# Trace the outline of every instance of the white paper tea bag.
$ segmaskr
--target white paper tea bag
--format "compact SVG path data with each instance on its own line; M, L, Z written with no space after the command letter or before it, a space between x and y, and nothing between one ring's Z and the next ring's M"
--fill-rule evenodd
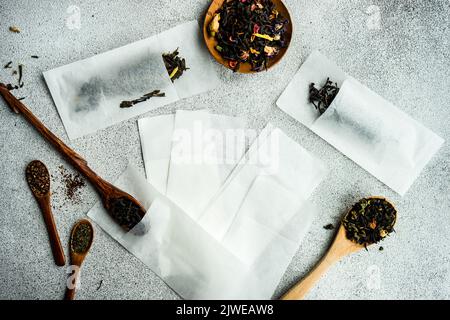
M45 72L44 76L68 135L70 139L77 138L142 114L154 109L174 102L186 97L209 90L217 86L219 80L213 70L211 60L203 46L198 45L201 34L197 21L190 21L160 34L74 63ZM162 58L163 53L172 52L180 47L180 57L184 57L189 68L174 84L170 79ZM165 97L155 97L129 108L120 108L121 102L137 99L155 90L165 93Z
M404 195L426 165L443 144L444 140L416 121L389 102L349 76L318 52L314 52L306 61L278 100L277 105L284 111L309 128L337 149L399 194ZM309 83L315 83L317 87L321 87L325 82L327 78L336 83L341 89L330 106L322 116L309 101Z
M167 190L167 196L179 206L196 221L211 199L219 189L245 152L245 121L239 118L215 114L211 114L205 110L197 111L181 111L176 112ZM241 135L237 139L233 139L236 135ZM145 139L141 143L146 144Z
M189 69L178 79L174 81L174 86L180 100L195 95L212 90L220 84L220 81L211 62L211 57L205 46L202 34L197 21L190 21L166 31L158 35L159 43L161 49L163 53L170 53L178 49L180 57L186 59L186 65Z
M145 181L133 167L129 167L116 182L117 186L128 192L144 204L149 209L141 224L150 225L150 231L144 235L136 235L133 229L128 233L124 232L107 214L99 202L87 215L117 241L149 267L183 298L188 299L270 299L297 246L299 239L304 233L301 227L298 236L294 239L284 239L286 232L284 227L282 233L269 235L270 241L266 241L265 250L260 251L266 256L259 256L260 262L252 265L244 262L204 230L172 202ZM289 219L287 214L283 219L295 227L304 222L307 226L311 211L306 205ZM233 249L233 242L238 236L244 241L259 241L259 238L242 238L243 234L236 223L236 237L230 233L228 246ZM244 209L242 216L249 219L255 218L254 212ZM259 183L255 188L259 189L268 183ZM264 224L264 217L256 222ZM248 235L262 234L259 232ZM273 186L269 189L274 190Z
M165 195L167 187L167 181L169 170L170 158L173 132L175 117L174 113L173 114L165 115L145 118L138 120L138 124L142 151L143 157L147 180L160 192Z
M221 189L213 199L198 221L202 227L218 239L223 239L236 218L240 208L256 179L262 176L270 177L288 192L293 193L300 204L307 200L315 188L325 177L327 170L324 164L286 135L279 129L269 124L262 132ZM269 210L271 215L269 220L266 216L265 221L271 220L275 221L280 218L275 210ZM266 197L277 203L278 199L263 192L258 197ZM276 222L272 222L272 226L276 226Z

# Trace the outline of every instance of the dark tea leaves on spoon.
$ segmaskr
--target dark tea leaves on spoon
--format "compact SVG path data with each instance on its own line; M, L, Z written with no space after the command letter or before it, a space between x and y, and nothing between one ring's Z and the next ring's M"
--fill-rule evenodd
M26 178L29 186L32 191L36 196L41 197L47 194L50 190L50 176L48 171L45 165L41 162L36 160L32 162L27 166L26 171Z
M138 205L129 199L125 197L118 198L114 198L110 199L107 205L108 210L117 223L127 231L131 230L141 221L144 216L146 212Z
M343 225L346 231L347 238L352 241L365 246L376 243L382 240L394 230L394 226L396 221L397 213L396 209L387 200L378 198L367 198L361 200L353 206L343 219Z
M72 233L71 242L71 248L75 253L82 254L87 252L90 246L93 236L93 230L90 224L86 223L79 223L75 228Z

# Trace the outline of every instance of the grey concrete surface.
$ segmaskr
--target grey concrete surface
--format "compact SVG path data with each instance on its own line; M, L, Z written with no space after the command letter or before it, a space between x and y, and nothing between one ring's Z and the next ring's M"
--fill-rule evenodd
M206 107L215 112L245 116L253 128L262 128L269 120L330 165L330 174L311 199L321 209L307 237L289 267L276 293L276 297L307 273L325 251L333 237L333 232L322 229L328 223L336 224L347 208L362 196L383 195L393 200L399 211L398 232L382 243L385 251L379 251L377 246L349 257L334 266L309 294L309 299L450 299L450 160L450 149L447 143L426 168L406 195L401 198L304 127L276 108L275 102L303 61L315 49L319 49L353 75L444 138L450 140L450 49L450 4L449 0L411 1L285 0L295 24L295 34L289 51L281 63L269 72L250 76L232 73L216 64L224 86L212 92L184 100L146 115L164 114L179 109L198 109ZM42 77L42 72L152 35L191 19L201 20L209 2L205 0L139 1L62 0L58 1L0 0L0 63L5 64L10 60L25 64L24 85L19 94L27 97L25 102L50 129L67 141L63 126ZM24 178L24 168L30 160L39 159L46 163L53 175L55 218L63 243L67 243L70 228L99 199L91 187L83 189L78 204L69 202L62 193L58 165L70 167L21 117L14 114L0 101L0 299L59 299L63 296L67 270L55 266L52 259L43 220ZM84 266L79 299L178 299L177 295L141 263L97 227L95 242ZM107 179L114 180L130 161L143 169L136 118L68 144L87 158L91 166ZM80 29L73 29L65 20L74 13L67 9L73 5L79 7L81 18ZM0 80L12 81L10 70L0 69ZM23 32L17 35L8 31L10 25L18 25ZM30 55L38 55L40 59L31 59Z

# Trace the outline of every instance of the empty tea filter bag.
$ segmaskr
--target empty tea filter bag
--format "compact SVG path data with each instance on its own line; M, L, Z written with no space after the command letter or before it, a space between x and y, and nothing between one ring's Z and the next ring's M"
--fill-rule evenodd
M197 44L201 41L201 34L197 21L190 21L160 34L104 53L45 72L44 76L68 135L70 139L77 138L142 114L154 109L193 95L213 89L218 85L219 81L207 51ZM181 57L185 57L187 65L190 69L184 73L181 78L172 83L162 58L163 53L172 52L179 48ZM159 90L164 93L165 97L154 97L144 102L135 105L130 108L120 108L121 102L135 100L155 90Z
M196 221L208 203L219 189L245 152L245 121L240 118L223 115L213 114L203 110L199 111L180 111L176 112L167 190L167 196L183 209L187 213ZM146 144L145 139L141 143Z
M283 233L271 236L265 248L275 247L279 250L269 250L263 265L265 271L241 260L222 243L214 238L197 224L190 217L171 201L160 193L143 178L136 169L130 166L116 182L119 187L133 195L149 209L141 224L150 225L150 231L143 235L138 235L132 230L126 234L110 217L99 202L87 215L117 241L149 267L174 290L182 297L186 299L270 299L291 257L291 247L297 248L298 242L290 241L287 251L284 246L288 242L278 243L279 239L283 237ZM309 220L308 216L312 212L307 208L301 208L295 217L303 217L302 210L306 215L304 220ZM260 239L242 239L242 233L238 233L241 240L248 241L256 241ZM246 218L253 219L252 213L246 210ZM229 247L233 248L231 239ZM140 230L140 224L135 227ZM229 239L234 238L231 233ZM251 233L250 236L259 233Z
M286 191L292 193L301 202L306 200L325 177L327 170L324 164L279 129L269 123L252 145L247 153L203 213L199 220L200 224L217 239L223 239L237 215L240 207L254 182L259 176L267 176L278 182ZM276 226L276 221L280 218L275 210L267 210L271 215L272 225ZM258 194L260 198L267 197L271 199L270 192ZM278 201L276 196L273 201Z
M172 114L144 118L138 120L138 125L143 157L147 180L162 194L166 194L168 174L169 170L172 139L175 117L176 116L173 114Z
M444 140L386 100L344 72L318 52L313 52L305 62L281 96L277 102L278 107L299 121L389 187L401 195L405 194L422 170L443 144ZM327 78L336 83L341 89L327 110L321 115L309 101L309 87L312 82L321 87L325 82Z

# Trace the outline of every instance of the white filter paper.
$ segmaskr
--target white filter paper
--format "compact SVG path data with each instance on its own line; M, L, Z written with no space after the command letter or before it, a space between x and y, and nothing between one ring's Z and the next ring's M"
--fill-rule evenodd
M223 115L211 114L205 110L197 111L181 111L176 112L167 190L167 196L196 221L208 203L223 184L235 166L245 153L245 121L240 118ZM239 134L240 138L234 139ZM145 139L141 143L146 144Z
M68 135L70 139L74 139L142 114L154 109L174 102L187 97L213 89L219 84L219 80L213 68L211 59L201 43L201 34L197 21L190 21L160 34L80 61L45 72L44 76ZM185 58L188 69L181 78L172 83L163 62L162 54L172 52L179 47L180 56ZM165 93L165 97L154 97L131 108L122 109L119 104L123 101L133 100L155 90L160 90Z
M116 182L116 185L136 197L148 210L141 224L150 225L150 230L145 235L137 234L132 230L126 234L110 217L99 202L87 215L117 241L149 267L183 298L188 299L267 299L271 298L275 289L309 225L314 210L306 203L301 209L294 205L288 208L284 203L282 208L272 204L269 209L273 209L280 214L283 208L287 208L289 212L281 214L282 219L277 228L267 226L264 214L259 218L255 196L259 196L259 192L275 191L275 195L289 200L295 195L282 193L277 183L270 179L259 180L253 185L250 196L242 206L239 216L227 236L224 243L218 241L196 223L174 203L160 193L141 176L136 169L130 166ZM251 252L252 244L255 244L264 238L264 249L246 258L246 252ZM245 249L233 253L239 242L245 244ZM246 237L245 230L251 230ZM136 229L143 229L137 224ZM277 233L275 229L283 230ZM288 221L287 225L280 226Z
M405 194L422 170L443 144L444 140L386 100L366 87L343 71L332 62L316 51L311 54L290 83L277 102L278 107L310 129L389 187L401 195ZM319 86L323 85L328 77L341 88L333 102L324 114L320 115L308 99L310 82Z
M323 179L327 172L325 165L319 160L277 128L269 123L252 145L246 155L241 161L203 213L199 220L199 224L217 239L222 241L238 216L239 210L249 193L252 186L261 176L266 176L277 182L284 189L294 195L300 203L304 203ZM267 210L267 214L270 214L270 218L266 217L260 224L267 226L270 219L272 227L279 232L281 227L276 222L280 217L276 210ZM274 201L278 206L279 197L272 197L270 192L260 192L255 199L259 197L259 204L266 203L260 199L265 198L269 201Z
M175 117L174 113L173 114L165 115L145 118L138 120L138 125L141 143L143 157L147 180L161 193L165 195L167 187L167 181L169 169L172 139Z

